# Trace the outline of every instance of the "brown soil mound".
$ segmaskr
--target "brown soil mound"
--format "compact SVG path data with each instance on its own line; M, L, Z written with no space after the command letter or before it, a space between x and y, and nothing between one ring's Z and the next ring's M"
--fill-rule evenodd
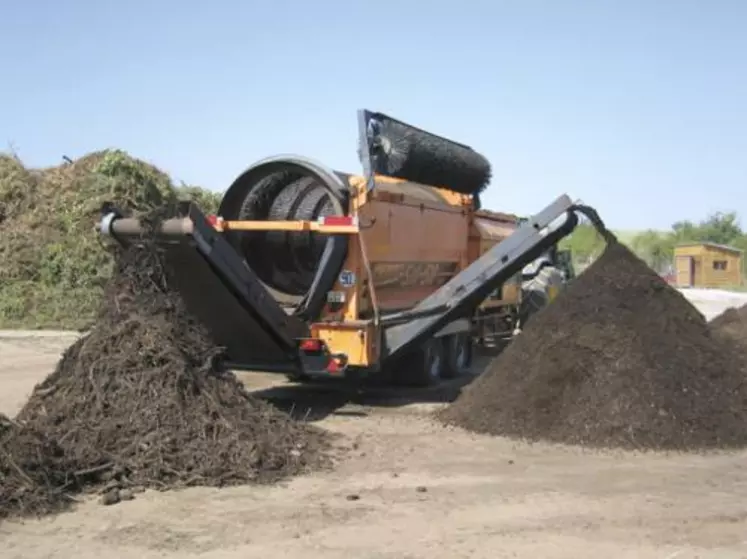
M161 489L197 485L217 486L272 481L327 463L325 450L329 441L325 432L294 420L265 402L252 398L232 374L219 371L220 350L215 348L202 328L185 312L181 298L169 292L161 258L152 250L130 249L119 258L116 274L106 289L102 311L93 330L68 349L53 374L37 387L17 419L21 434L8 437L2 444L7 461L0 464L5 475L0 484L0 517L57 510L62 499L50 496L87 489L120 489L137 486ZM34 433L41 433L54 443L35 443ZM84 478L74 472L93 471Z
M70 499L66 492L76 484L76 472L82 477L85 473L80 471L73 462L68 459L60 447L43 434L28 426L22 426L5 416L0 415L0 518L11 513L25 516L38 515L60 511L70 505Z
M615 243L554 302L535 317L527 329L493 362L492 368L467 389L460 398L440 415L444 421L478 432L599 447L617 447L643 449L694 449L747 446L747 402L744 376L726 353L728 349L711 335L704 318L677 290L673 289L624 246Z
M741 345L747 346L747 304L739 308L730 308L710 321L709 326L712 331L720 335L724 335Z

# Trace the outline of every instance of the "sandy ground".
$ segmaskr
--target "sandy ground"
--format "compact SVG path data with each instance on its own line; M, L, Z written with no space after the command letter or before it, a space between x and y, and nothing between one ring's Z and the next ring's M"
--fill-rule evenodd
M747 293L722 290L718 289L686 288L679 290L692 304L696 306L705 317L710 320L730 307L740 307L747 303Z
M0 525L0 558L15 558L221 558L439 558L560 557L575 558L747 558L747 453L701 456L678 456L588 453L577 449L539 445L531 446L445 429L429 421L429 413L460 390L456 384L432 392L395 395L386 391L358 395L335 390L293 386L272 375L241 375L251 388L327 428L343 434L351 451L335 470L293 480L281 486L260 488L196 489L167 493L146 492L131 501L107 508L92 500L59 517ZM74 339L64 334L28 337L0 335L0 411L15 414L35 384L51 371L61 351Z

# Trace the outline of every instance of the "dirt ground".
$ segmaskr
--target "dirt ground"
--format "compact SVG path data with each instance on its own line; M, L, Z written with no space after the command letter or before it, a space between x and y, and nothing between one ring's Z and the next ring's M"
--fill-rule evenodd
M0 558L176 558L201 557L235 559L251 558L437 558L564 557L577 559L606 557L657 558L747 558L747 452L706 456L674 456L587 452L576 449L541 445L530 446L443 428L429 420L429 414L460 389L454 384L435 391L397 395L386 391L357 394L338 390L288 385L281 376L241 375L248 385L303 418L345 435L352 452L333 471L300 478L281 486L186 490L172 493L149 492L110 508L86 501L73 512L42 520L0 524ZM50 372L63 349L74 337L59 333L42 336L0 335L0 411L15 414L37 382Z

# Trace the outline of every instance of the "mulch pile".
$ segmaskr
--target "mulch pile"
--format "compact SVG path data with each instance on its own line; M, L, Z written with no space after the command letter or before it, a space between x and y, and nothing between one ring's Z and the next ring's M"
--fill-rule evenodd
M723 335L734 342L743 347L747 346L747 304L739 308L730 308L711 320L709 326L713 332L719 335Z
M72 499L66 491L76 482L76 471L81 479L86 475L65 453L58 444L31 426L23 426L0 413L0 519L6 516L29 516L62 511L71 504Z
M214 347L205 331L187 314L179 297L168 290L168 274L154 248L125 250L118 258L116 273L106 288L101 312L92 330L67 350L54 372L36 389L14 421L4 417L0 423L0 517L57 512L71 503L76 493L95 491L105 493L104 503L112 503L142 488L165 489L197 485L212 486L271 482L329 463L329 438L326 432L295 420L265 402L251 397L232 374L220 371L221 350Z
M470 387L440 416L443 421L478 432L513 437L533 441L540 440L589 446L635 449L691 450L747 446L747 388L742 370L730 356L733 348L712 334L703 316L676 290L671 287L623 245L613 242L602 256L572 283L560 297L533 318L532 322Z
M54 167L34 168L26 166L18 157L0 152L0 298L0 329L43 328L77 330L86 327L96 315L105 283L111 276L114 264L111 252L102 248L99 237L91 233L92 224L99 219L102 203L111 202L120 209L141 214L182 199L195 200L206 214L216 211L220 195L196 187L178 186L161 170L120 150L105 150L91 153Z

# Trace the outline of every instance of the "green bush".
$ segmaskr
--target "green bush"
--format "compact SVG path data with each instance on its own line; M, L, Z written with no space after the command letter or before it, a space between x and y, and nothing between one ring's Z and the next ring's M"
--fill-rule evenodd
M28 170L17 157L0 153L0 328L81 328L90 323L97 309L103 286L112 269L112 258L93 229L103 202L110 201L126 211L137 214L184 199L194 199L207 213L216 211L219 201L219 194L191 186L175 186L167 175L151 165L131 157L121 150L107 150L87 155L70 164L39 170Z

